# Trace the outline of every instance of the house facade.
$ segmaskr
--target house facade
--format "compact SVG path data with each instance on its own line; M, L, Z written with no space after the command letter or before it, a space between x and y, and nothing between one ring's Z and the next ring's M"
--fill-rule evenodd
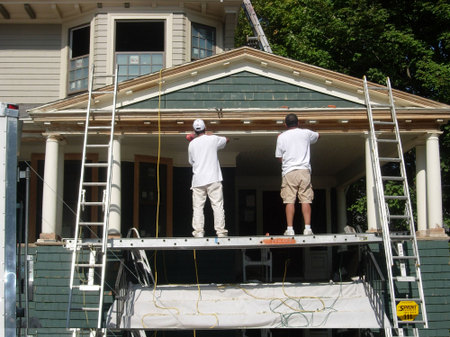
M281 169L274 155L277 135L284 130L283 121L287 113L296 113L302 126L320 132L320 140L312 148L312 173L315 192L312 226L316 234L342 233L348 224L346 198L347 186L366 176L367 222L368 232L379 232L377 225L367 119L362 80L247 47L234 49L234 32L242 1L161 1L95 2L89 1L0 1L0 100L19 104L22 124L19 160L20 169L30 168L29 243L36 245L36 253L61 249L61 238L73 238L90 71L94 65L96 72L111 75L118 69L117 122L115 127L112 202L109 229L113 237L125 237L131 227L137 228L142 237L166 236L171 237L191 236L191 169L188 162L186 135L192 131L192 122L199 117L204 120L209 131L229 138L230 142L219 155L223 172L226 224L230 236L282 234L285 228L284 209L279 195ZM450 106L399 91L393 90L404 151L415 149L416 157L415 181L418 237L441 245L449 240L443 228L439 146L440 127L450 119ZM300 271L292 277L307 280L328 280L336 263L332 247L305 250L295 258ZM381 120L389 114L387 92L372 95L376 108L375 113ZM104 93L93 102L95 109L107 111L113 105L112 94ZM212 215L207 209L206 236L213 236ZM94 82L96 88L112 89L111 78ZM94 150L87 154L89 162L99 162L106 160ZM240 274L234 270L226 281L234 282ZM301 217L297 217L295 231L302 232ZM274 276L280 280L283 270L274 268ZM97 121L100 125L108 120L100 114ZM103 172L93 170L92 176L101 176ZM235 258L228 255L227 260L231 266ZM94 222L98 214L88 214ZM99 193L94 187L89 193Z

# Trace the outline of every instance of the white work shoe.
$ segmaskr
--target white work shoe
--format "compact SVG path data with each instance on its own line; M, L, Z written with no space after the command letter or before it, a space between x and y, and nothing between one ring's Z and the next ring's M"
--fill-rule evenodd
M192 232L193 236L199 238L205 237L204 236L204 232L199 232L196 231Z
M295 235L295 231L294 231L293 227L287 227L286 232L285 230L284 235L288 236L292 236Z
M311 229L304 229L303 234L304 235L314 235L314 234Z

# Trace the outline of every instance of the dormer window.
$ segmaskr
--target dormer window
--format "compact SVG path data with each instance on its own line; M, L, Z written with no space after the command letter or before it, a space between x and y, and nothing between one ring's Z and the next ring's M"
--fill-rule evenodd
M130 21L116 21L115 55L116 62L119 66L119 81L123 81L143 75L153 73L158 71L164 67L165 51L165 34L164 36L165 25L164 21L158 20L138 20Z
M215 54L216 40L216 31L214 27L207 26L195 23L192 24L191 59L196 60L211 56Z
M68 89L69 93L73 93L89 89L88 88L89 68L90 29L90 26L89 25L71 29L69 33L70 48L69 71L69 78Z

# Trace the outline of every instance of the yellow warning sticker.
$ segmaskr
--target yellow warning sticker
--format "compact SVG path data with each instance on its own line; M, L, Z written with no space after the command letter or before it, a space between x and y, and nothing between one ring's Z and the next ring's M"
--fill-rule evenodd
M413 301L400 301L397 305L397 316L403 321L412 321L416 318L419 313L419 307L417 303Z

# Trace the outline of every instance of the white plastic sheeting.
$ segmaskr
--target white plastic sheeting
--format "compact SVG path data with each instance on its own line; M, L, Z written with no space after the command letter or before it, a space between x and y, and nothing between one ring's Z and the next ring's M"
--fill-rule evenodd
M110 309L107 323L110 328L159 330L166 329L209 329L274 328L382 328L390 325L384 314L377 315L366 295L362 282L331 284L289 283L221 285L214 284L204 285L162 285L152 289L134 285L130 287L119 326L117 324L116 302Z

